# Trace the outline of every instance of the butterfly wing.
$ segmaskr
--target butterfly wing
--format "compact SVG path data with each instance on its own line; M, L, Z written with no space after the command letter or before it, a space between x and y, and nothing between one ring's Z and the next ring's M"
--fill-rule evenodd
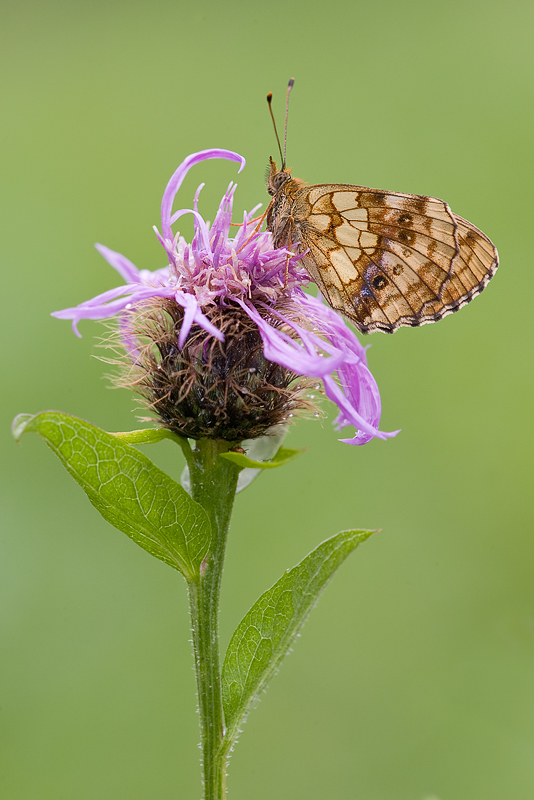
M436 321L462 307L485 288L498 266L497 251L489 239L478 229L452 212L446 203L435 198L375 190L365 187L336 184L303 187L292 193L291 216L303 256L303 265L331 305L345 314L364 333L380 330L391 332L402 326L416 326Z

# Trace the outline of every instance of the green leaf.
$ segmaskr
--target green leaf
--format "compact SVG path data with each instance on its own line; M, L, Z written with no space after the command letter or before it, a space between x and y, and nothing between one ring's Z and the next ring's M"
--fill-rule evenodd
M289 430L289 425L275 425L264 435L255 439L246 439L240 443L245 452L245 458L248 458L247 464L260 464L260 468L251 468L238 463L239 471L236 493L239 493L249 486L262 472L265 467L265 462L270 462L280 448ZM187 463L181 477L181 485L191 494L189 469ZM189 453L183 448L187 459Z
M225 719L228 730L226 737L229 743L235 740L241 724L251 705L265 687L295 639L324 587L345 558L375 531L344 531L322 543L294 568L287 571L277 583L262 595L245 616L234 633L228 647L222 671L222 685Z
M191 447L187 438L180 436L169 430L161 428L158 429L153 428L122 432L113 432L110 434L127 444L139 445L137 444L150 444L159 442L165 439L169 439L180 445L180 446L187 460L191 454Z
M147 444L156 443L167 438L180 443L182 438L175 434L169 430L165 429L150 428L146 429L122 432L112 432L111 435L128 444Z
M190 581L198 576L202 562L209 550L211 538L211 527L207 514L201 505L192 500L185 490L151 462L147 457L116 436L72 416L58 412L44 412L34 416L26 414L19 415L14 421L12 429L17 442L24 432L35 432L42 436L73 477L83 488L91 502L107 521L126 534L142 548L181 572Z
M281 447L274 456L273 458L267 461L260 461L251 459L245 454L230 451L220 454L220 457L231 461L242 468L265 469L272 469L286 464L298 457L304 452L304 449L298 450L290 449Z

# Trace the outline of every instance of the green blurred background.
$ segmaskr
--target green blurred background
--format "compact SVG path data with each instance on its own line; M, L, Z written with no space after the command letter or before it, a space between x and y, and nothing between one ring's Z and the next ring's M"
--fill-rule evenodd
M224 647L237 622L257 596L320 541L341 529L360 526L383 529L348 561L325 594L265 699L251 715L229 769L230 800L430 800L530 800L534 795L534 612L532 510L532 153L533 3L451 2L237 2L23 2L1 4L0 60L3 68L1 213L3 233L2 548L1 794L8 800L186 800L199 797L198 736L185 588L179 575L141 550L102 520L41 440L28 436L18 448L7 433L14 414L52 408L68 411L111 431L138 427L128 393L108 390L94 346L100 325L82 322L82 341L48 314L118 285L117 276L92 247L98 240L151 270L165 263L151 226L158 223L161 194L171 173L187 154L210 146L238 150L249 162L239 179L236 212L266 200L264 170L276 147L264 97L270 89L281 121L287 78L295 76L287 157L295 175L312 182L337 181L439 196L490 235L500 249L501 270L479 300L440 324L369 337L369 356L383 399L383 429L403 428L397 439L354 448L339 444L329 422L301 421L290 434L288 446L311 448L296 464L263 476L238 499L228 554L221 623ZM200 209L211 220L223 189L236 175L235 164L209 162L191 172L176 202L187 208L198 183L206 181ZM179 449L166 442L145 452L177 477L183 467Z

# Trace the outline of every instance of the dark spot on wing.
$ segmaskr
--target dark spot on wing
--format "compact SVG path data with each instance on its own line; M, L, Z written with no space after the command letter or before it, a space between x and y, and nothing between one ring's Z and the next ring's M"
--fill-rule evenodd
M427 202L428 198L422 196L420 197L415 197L411 202L416 212L424 216L426 215L427 206Z
M415 241L415 235L412 231L401 230L398 234L398 239L403 242L411 244Z

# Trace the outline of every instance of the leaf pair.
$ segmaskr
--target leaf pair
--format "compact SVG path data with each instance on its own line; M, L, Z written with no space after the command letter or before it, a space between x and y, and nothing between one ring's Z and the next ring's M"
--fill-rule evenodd
M105 519L150 553L181 572L189 582L199 580L202 563L209 551L211 539L210 521L206 512L186 491L127 442L143 443L178 437L163 431L137 431L127 434L109 434L84 421L60 412L44 412L35 416L23 414L16 418L13 425L14 437L19 440L23 432L34 431L42 436ZM222 671L222 687L226 730L224 746L227 752L236 740L240 727L252 705L266 685L292 644L323 589L341 563L373 531L344 531L322 543L261 596L241 621L229 644ZM270 462L255 461L243 454L230 452L220 455L245 470L259 470L281 465L298 456L298 451L281 449Z

